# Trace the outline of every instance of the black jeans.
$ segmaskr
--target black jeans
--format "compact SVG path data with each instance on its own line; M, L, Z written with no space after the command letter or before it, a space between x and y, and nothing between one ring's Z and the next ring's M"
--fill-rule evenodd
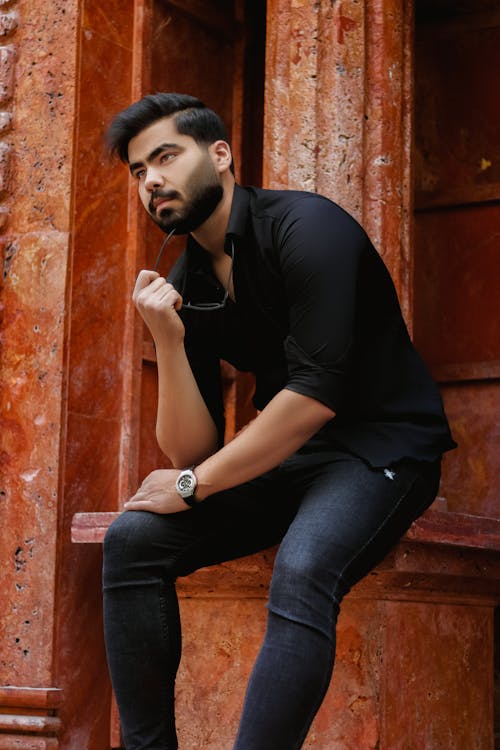
M412 523L434 500L439 485L440 464L408 460L377 470L351 455L327 449L313 440L276 469L248 483L212 496L194 509L168 516L134 511L123 513L109 528L104 545L104 604L106 648L112 681L118 704L127 750L173 750L178 747L174 715L174 684L182 646L175 580L199 568L256 552L281 541L275 562L269 596L266 635L249 682L234 750L299 750L330 683L335 651L335 627L341 601L350 588L376 565Z

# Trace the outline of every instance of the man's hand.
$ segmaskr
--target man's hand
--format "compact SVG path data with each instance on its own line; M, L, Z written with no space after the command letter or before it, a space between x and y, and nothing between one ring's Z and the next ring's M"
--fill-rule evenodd
M182 307L182 298L175 288L155 271L142 270L138 276L133 293L133 300L136 307L156 342L160 344L163 339L168 343L184 341L184 326L177 312Z
M188 510L189 506L185 503L175 489L175 484L179 471L177 470L163 470L159 469L152 472L145 478L137 492L124 506L125 511L136 510L147 511L160 514L168 514Z

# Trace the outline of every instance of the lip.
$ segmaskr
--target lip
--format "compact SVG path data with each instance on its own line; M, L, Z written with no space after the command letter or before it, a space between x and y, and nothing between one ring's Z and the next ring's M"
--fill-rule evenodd
M153 202L154 209L156 213L164 207L168 205L173 199L163 198L157 200Z

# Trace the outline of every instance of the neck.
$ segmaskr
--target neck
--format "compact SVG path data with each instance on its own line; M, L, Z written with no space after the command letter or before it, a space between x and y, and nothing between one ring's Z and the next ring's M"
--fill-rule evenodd
M235 181L232 175L228 176L223 182L228 183L223 185L224 190L222 199L210 217L199 227L191 233L195 240L208 252L215 256L221 256L224 252L224 245L226 232L229 219L234 190Z

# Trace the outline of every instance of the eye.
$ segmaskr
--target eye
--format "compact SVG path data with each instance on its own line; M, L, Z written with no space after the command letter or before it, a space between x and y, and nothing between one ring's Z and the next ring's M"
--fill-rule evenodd
M146 170L144 169L139 169L135 171L134 171L132 176L136 179L139 180L143 179L146 173Z
M164 152L160 157L160 163L164 163L169 161L176 156L175 155L175 154L171 152Z

